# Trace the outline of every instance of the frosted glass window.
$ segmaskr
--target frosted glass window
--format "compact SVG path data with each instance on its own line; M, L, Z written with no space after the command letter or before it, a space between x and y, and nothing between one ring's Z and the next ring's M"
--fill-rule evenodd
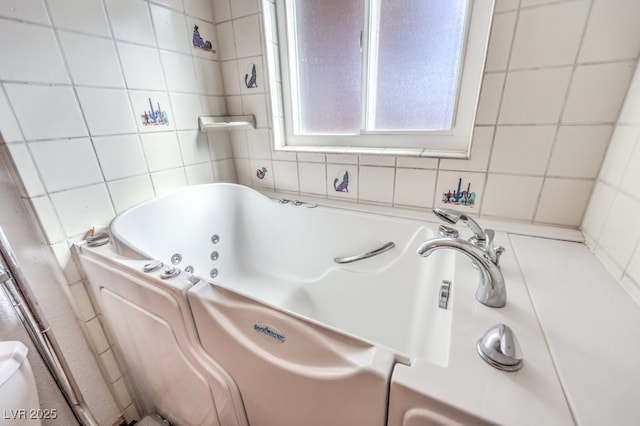
M268 40L275 40L274 54L268 60L271 103L275 106L273 120L275 150L392 154L464 158L469 154L492 17L494 0L262 0ZM276 57L280 57L280 67L271 66Z
M377 61L373 64L375 79L375 119L371 126L375 129L406 130L441 130L450 128L454 109L460 57L464 32L466 1L443 0L381 0L377 52Z
M363 20L363 9L361 0L297 0L295 5L296 51L300 133L359 133L361 126L361 63L360 36Z

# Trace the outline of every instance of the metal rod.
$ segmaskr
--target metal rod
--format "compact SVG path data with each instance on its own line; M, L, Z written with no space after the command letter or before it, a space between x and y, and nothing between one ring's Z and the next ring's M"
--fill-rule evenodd
M16 259L13 251L1 227L0 228L0 276L2 287L31 338L57 384L71 408L78 421L84 426L99 426L97 422L83 399L82 395L44 314L31 288Z
M385 252L396 246L393 242L389 242L383 246L374 250L364 253L352 256L342 257L338 257L334 258L334 262L340 264L349 263L369 258Z

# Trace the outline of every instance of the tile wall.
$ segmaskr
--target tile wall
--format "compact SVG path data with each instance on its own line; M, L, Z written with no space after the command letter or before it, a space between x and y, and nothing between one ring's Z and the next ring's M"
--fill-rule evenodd
M640 216L640 70L637 69L627 96L601 169L582 225L582 229L588 245L636 301L640 305L640 228L637 221Z
M274 152L270 147L271 127L268 113L279 113L279 106L270 102L265 89L266 50L277 50L277 42L261 28L262 8L259 0L213 0L219 38L221 45L221 62L227 104L231 113L254 113L258 118L258 130L234 133L232 142L238 182L260 188L370 203L421 209L444 205L467 209L475 215L578 228L581 222L640 52L640 2L628 0L497 0L470 160L456 160L367 155ZM250 63L257 65L257 87L248 89L242 79ZM474 196L472 208L469 200L455 195L466 191ZM346 172L349 178L348 193L341 186ZM451 202L443 203L444 193Z
M0 142L9 154L23 187L21 196L33 207L47 242L63 269L75 313L101 366L103 375L126 418L132 420L137 414L121 371L77 267L70 257L69 245L94 227L104 226L119 212L150 197L187 185L236 179L229 134L204 134L197 132L197 116L209 114L226 114L226 109L220 64L220 47L216 37L212 0L3 0L0 5ZM202 42L193 34L196 25Z

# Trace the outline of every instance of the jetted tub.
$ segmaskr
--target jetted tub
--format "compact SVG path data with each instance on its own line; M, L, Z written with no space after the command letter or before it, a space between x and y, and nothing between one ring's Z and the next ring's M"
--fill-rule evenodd
M190 271L195 275L212 281L227 289L285 310L298 314L408 355L427 359L439 365L446 365L451 312L437 308L438 285L443 281L454 279L454 253L442 251L426 259L414 254L420 243L434 236L432 227L419 222L319 207L309 204L294 205L273 200L247 187L233 184L216 184L190 187L142 204L119 215L110 226L113 242L122 253L148 259L159 259ZM370 252L390 242L396 247L367 259L341 264L333 259Z
M493 309L477 303L473 295L480 276L466 257L451 250L439 250L426 259L414 253L420 244L434 236L435 223L301 203L283 203L236 184L212 184L190 187L150 200L118 215L110 224L111 243L97 248L81 243L75 248L108 328L117 342L116 352L124 362L134 387L141 414L158 412L174 424L271 425L404 425L457 423L528 422L519 410L535 411L538 422L561 425L570 418L555 373L506 234L496 233L496 240L508 248L501 260L510 298L505 308ZM527 349L524 368L518 373L506 373L490 368L475 352L475 342L487 329L507 318ZM492 399L486 399L487 387L496 385L509 400L509 410L504 410ZM441 282L452 281L451 301L445 309L438 306ZM374 251L393 242L393 247L365 259L343 264L339 260ZM543 396L531 398L532 391Z

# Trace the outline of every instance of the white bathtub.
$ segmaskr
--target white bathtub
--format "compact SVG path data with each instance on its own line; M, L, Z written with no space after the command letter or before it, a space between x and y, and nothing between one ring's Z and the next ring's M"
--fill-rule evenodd
M301 315L413 357L425 358L439 365L446 365L451 312L437 308L438 285L444 280L454 280L454 252L440 252L427 259L416 256L415 251L420 243L434 236L432 228L416 221L370 215L321 207L311 208L307 205L282 204L246 187L233 184L216 184L190 187L140 205L123 213L113 220L110 229L114 244L124 253L150 259L159 259L169 264L173 255L180 255L181 261L173 263L183 269L191 265L194 275L213 281L223 287L269 304ZM369 259L343 264L335 263L334 258L368 252L384 245L392 241L396 247Z
M561 391L506 234L497 233L496 239L508 248L501 262L510 295L506 308L494 309L478 304L473 295L480 276L465 256L443 249L424 259L414 252L422 242L434 236L435 223L320 206L283 204L248 188L232 184L212 184L186 188L139 205L117 216L110 225L111 244L100 247L76 246L79 257L107 325L118 342L117 353L122 357L136 388L141 413L157 411L176 424L325 425L404 425L452 423L527 423L519 410L533 411L544 424L562 424L570 418ZM523 370L509 374L490 368L475 352L475 342L490 326L508 319L528 351ZM496 385L511 401L507 411L485 400L486 387ZM151 272L142 271L154 259L182 270L178 276L162 280L163 269ZM353 263L337 263L334 259L369 252L393 241L394 248ZM454 282L449 307L438 308L439 287L444 280ZM526 387L531 383L545 397L532 399ZM179 381L180 391L168 392Z

